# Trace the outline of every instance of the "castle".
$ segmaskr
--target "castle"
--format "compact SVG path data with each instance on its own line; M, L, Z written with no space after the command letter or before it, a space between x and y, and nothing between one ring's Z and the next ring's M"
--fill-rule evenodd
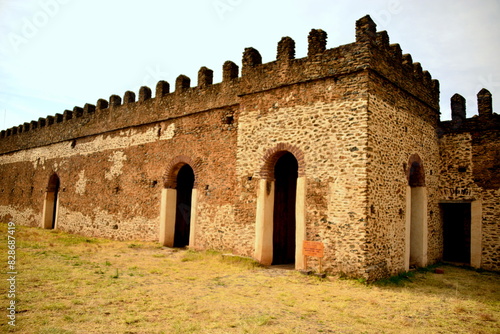
M0 132L0 221L113 239L157 241L166 246L222 250L254 258L264 264L294 264L296 269L304 269L303 241L320 241L324 246L322 265L326 271L372 280L443 260L491 270L500 270L500 116L492 112L491 94L483 88L478 95L479 116L466 118L464 98L457 94L451 98L452 121L440 121L439 83L396 44L390 44L386 31L378 32L375 24L368 15L356 22L356 42L326 50L327 33L319 29L309 32L307 57L295 59L295 41L285 36L278 44L276 61L263 64L258 50L249 47L244 51L241 68L231 61L224 62L222 83L213 84L213 71L204 67L199 70L197 86L191 87L190 77L179 76L171 93L168 82L158 81L154 98L149 87L141 87L137 99L133 91L70 110ZM308 266L318 269L318 259L311 258Z

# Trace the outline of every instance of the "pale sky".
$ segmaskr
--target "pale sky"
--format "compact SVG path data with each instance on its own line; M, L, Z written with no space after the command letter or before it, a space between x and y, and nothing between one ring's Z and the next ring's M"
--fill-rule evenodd
M467 98L467 112L469 117L477 113L476 94L483 87L493 94L493 111L500 114L500 0L376 0L366 1L344 0L143 0L137 1L114 0L0 0L0 130L51 115L88 103L95 104L100 97L107 100L112 93L122 96L126 90L137 92L145 84L153 89L159 80L166 80L173 85L178 74L190 76L192 85L196 85L198 69L204 65L214 71L214 84L221 81L223 63L229 59L240 66L244 47L255 47L261 54L264 62L275 61L277 42L284 36L289 36L296 41L296 58L307 56L307 35L312 28L325 30L328 34L328 49L355 41L355 21L368 14L375 20L378 31L388 30L391 43L399 43L404 53L410 53L441 85L441 119L450 119L450 97L457 92Z

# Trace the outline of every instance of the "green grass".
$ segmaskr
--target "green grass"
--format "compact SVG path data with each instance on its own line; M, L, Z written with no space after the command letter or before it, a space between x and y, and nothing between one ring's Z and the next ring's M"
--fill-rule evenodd
M496 273L444 265L439 266L445 274L435 274L433 266L369 284L362 281L329 276L325 279L302 275L294 271L262 267L252 259L211 251L178 250L161 247L154 243L109 241L26 227L18 227L16 231L17 247L17 319L15 328L8 326L5 315L1 316L0 332L37 333L338 333L500 333L500 275ZM0 253L6 254L6 225L1 224ZM0 290L5 292L7 281L1 277ZM5 293L0 298L3 306L10 302Z

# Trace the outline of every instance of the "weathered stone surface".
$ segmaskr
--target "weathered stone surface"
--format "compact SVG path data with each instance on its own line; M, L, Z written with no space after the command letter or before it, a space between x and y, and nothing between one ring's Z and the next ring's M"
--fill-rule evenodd
M197 86L191 87L189 78L182 75L176 79L174 93L166 81L157 82L155 98L148 87L141 87L137 103L133 91L126 92L123 99L116 95L89 105L2 131L0 137L0 220L41 227L45 195L52 174L59 176L57 229L86 235L120 239L159 240L162 188L176 189L177 173L184 164L190 165L195 176L196 202L193 248L219 249L254 257L259 181L265 179L265 188L275 180L274 167L280 156L287 152L294 154L298 164L298 176L305 186L303 197L306 240L322 241L325 247L322 263L324 271L374 279L407 270L409 265L408 188L426 187L425 263L440 261L443 253L443 233L440 203L444 201L481 202L481 267L498 271L500 264L499 192L500 186L500 118L491 109L491 94L483 89L478 96L480 116L471 118L465 116L465 102L459 94L452 99L453 121L439 122L439 84L396 44L390 45L387 32L377 32L375 23L367 16L356 24L356 42L326 50L326 31L312 30L309 36L308 57L295 59L295 42L285 37L278 44L277 61L263 64L261 54L253 48L245 48L241 77L237 65L229 61L223 65L223 83L213 84L213 71L204 67L199 70ZM310 267L318 268L318 259L309 259Z
M454 201L477 201L481 203L482 216L481 223L481 267L490 270L500 270L500 208L499 204L500 188L500 115L493 113L491 109L491 95L488 91L483 89L478 94L478 100L479 116L457 120L447 121L440 124L442 135L440 141L441 150L440 185L441 192L440 199Z

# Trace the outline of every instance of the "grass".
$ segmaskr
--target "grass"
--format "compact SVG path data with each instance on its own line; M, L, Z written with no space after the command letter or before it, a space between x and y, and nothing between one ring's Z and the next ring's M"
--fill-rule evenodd
M70 235L60 232L18 226L16 231L17 247L17 312L16 327L8 326L5 314L0 317L0 332L38 333L301 333L500 333L500 274L442 265L445 274L436 274L431 270L421 270L371 284L331 276L326 279L302 275L294 271L262 267L251 259L228 255L212 251L199 252L164 248L154 243L140 242L121 242ZM7 227L3 223L0 227L2 234L0 252L7 255ZM1 277L0 291L6 291L7 281ZM6 294L1 294L2 306L10 301Z

